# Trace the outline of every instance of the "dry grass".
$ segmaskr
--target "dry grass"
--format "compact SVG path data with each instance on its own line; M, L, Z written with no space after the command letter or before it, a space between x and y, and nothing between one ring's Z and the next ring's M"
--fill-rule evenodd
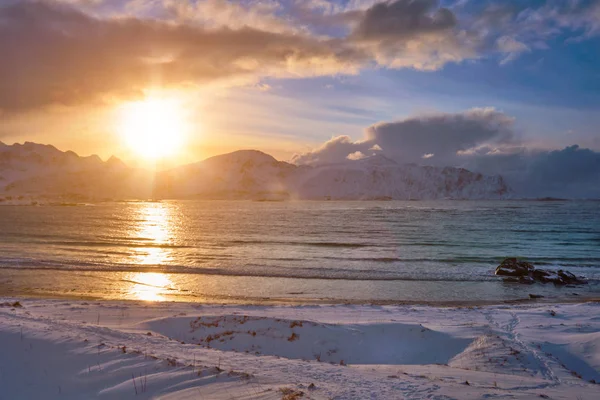
M304 397L304 392L297 390L289 388L282 388L279 390L282 394L282 400L296 400L300 398Z

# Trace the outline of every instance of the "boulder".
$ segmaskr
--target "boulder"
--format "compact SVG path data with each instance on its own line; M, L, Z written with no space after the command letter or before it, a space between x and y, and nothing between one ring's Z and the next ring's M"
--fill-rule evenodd
M572 273L567 271L559 270L558 270L557 274L562 281L565 282L562 284L586 284L587 280L583 277L578 277Z
M553 273L550 272L542 269L535 269L532 273L533 278L539 281L543 281L547 278L551 276Z
M508 276L503 278L503 282L508 283L514 283L529 284L533 284L536 282L532 277L528 276L514 277L516 276Z
M518 260L515 258L507 258L496 268L495 273L496 275L507 276L512 276L516 277L529 276L534 270L534 266L530 263L523 261Z
M547 283L552 283L556 285L578 285L588 283L584 277L578 277L572 273L564 270L552 271L537 269L530 263L513 258L507 258L496 268L495 275L506 276L502 281L509 283L513 283L532 284L536 282Z
M533 284L536 282L534 278L530 276L523 276L519 277L519 283L526 284Z

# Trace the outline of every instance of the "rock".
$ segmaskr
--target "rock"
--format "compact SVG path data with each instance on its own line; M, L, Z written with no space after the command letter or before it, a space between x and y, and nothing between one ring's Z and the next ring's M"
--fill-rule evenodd
M544 280L552 275L552 273L548 271L541 269L535 269L532 273L533 278L539 281L544 281Z
M557 272L538 269L533 271L532 276L538 281L544 283L553 283L557 285L571 285L584 284L588 282L585 279L577 276L567 271L562 270L558 270Z
M534 266L529 263L524 261L520 261L515 258L507 258L496 268L495 273L496 275L507 276L514 276L519 277L528 275L534 271Z
M536 282L534 278L530 276L521 276L518 281L519 283L526 284L533 284Z
M564 284L563 280L562 279L556 272L543 270L535 270L533 273L534 278L538 281L543 283L547 283Z
M559 277L564 283L565 284L586 284L587 280L586 279L582 277L578 277L572 273L567 271L559 270L557 273Z
M503 282L508 283L514 283L529 284L533 284L536 282L535 281L532 277L528 276L515 277L513 276L503 277Z
M529 294L530 299L535 299L544 298L544 296L540 295L533 294Z
M521 261L515 258L506 258L495 270L496 275L504 276L503 282L510 283L532 284L537 282L546 283L552 283L556 285L575 285L586 284L587 280L583 277L579 277L570 272L562 270L555 271L551 271L540 269L535 269L533 265L525 261Z

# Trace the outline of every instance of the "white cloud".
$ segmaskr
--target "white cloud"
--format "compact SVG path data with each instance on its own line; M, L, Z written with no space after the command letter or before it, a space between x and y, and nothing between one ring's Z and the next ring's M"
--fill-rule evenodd
M359 160L367 157L366 155L359 151L356 151L356 152L349 154L348 154L346 158L349 160Z
M507 36L503 36L497 39L496 43L500 52L504 53L506 55L500 62L501 66L514 60L522 53L531 51L529 47L523 43L518 41L513 37Z

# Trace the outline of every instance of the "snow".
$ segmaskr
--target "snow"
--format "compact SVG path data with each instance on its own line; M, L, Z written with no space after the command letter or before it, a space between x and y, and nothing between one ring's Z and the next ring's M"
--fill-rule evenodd
M210 158L201 162L159 172L130 168L114 156L104 162L97 156L81 157L71 151L63 152L52 146L28 142L24 144L0 145L0 199L4 204L40 202L59 199L88 202L95 201L159 198L173 199L192 198L213 198L271 200L306 199L312 200L425 199L499 199L511 196L511 192L500 176L485 176L458 168L441 168L412 165L401 165L381 155L352 160L343 163L317 166L298 166L277 160L268 154L255 150L243 150Z
M413 165L401 165L381 155L352 160L341 163L316 166L297 166L276 160L272 157L261 152L249 150L219 156L194 164L163 172L159 177L160 196L167 198L187 198L191 197L218 198L269 198L321 200L414 199L498 199L510 196L510 190L500 177L488 177L458 168L438 168Z
M511 305L445 308L417 306L323 305L297 306L260 306L204 305L190 303L102 302L26 299L0 299L0 398L15 399L45 398L54 399L108 398L113 399L281 399L301 391L306 399L402 399L449 398L471 399L505 397L520 399L548 397L554 399L597 399L599 390L590 380L600 381L600 303Z

